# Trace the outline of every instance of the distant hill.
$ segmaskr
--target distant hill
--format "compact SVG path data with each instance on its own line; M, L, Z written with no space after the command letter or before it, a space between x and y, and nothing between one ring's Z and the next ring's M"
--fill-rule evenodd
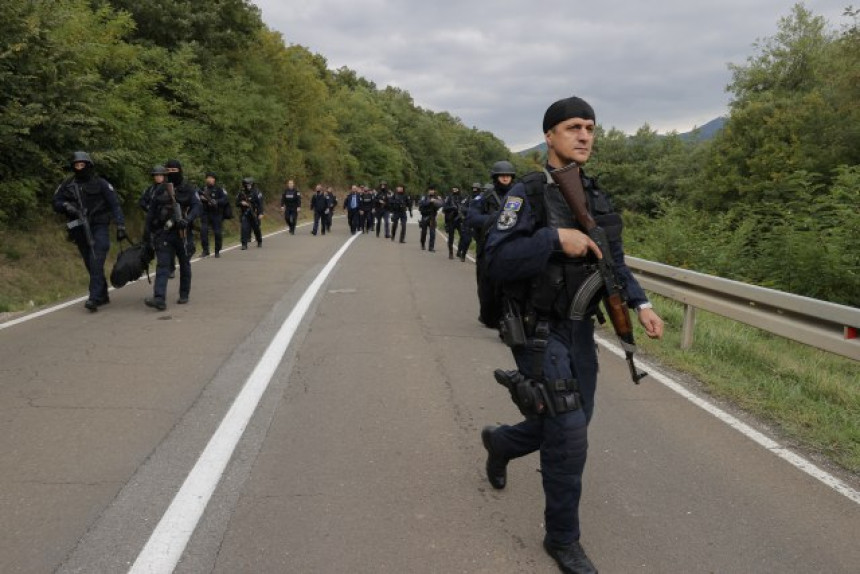
M725 117L718 117L708 122L702 126L697 127L688 132L678 133L679 137L685 141L707 141L714 137L723 127L728 118ZM545 141L530 148L515 153L521 156L525 156L535 151L537 151L543 155L546 151L546 146Z

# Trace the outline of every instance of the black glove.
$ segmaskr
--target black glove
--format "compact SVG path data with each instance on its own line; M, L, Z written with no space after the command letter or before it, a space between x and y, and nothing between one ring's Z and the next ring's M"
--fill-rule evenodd
M145 244L149 244L151 241L151 235L148 229L143 234L142 242Z
M118 242L119 242L125 239L128 239L128 235L124 226L118 226L116 232L116 238Z
M183 218L177 222L178 227L181 229L186 229L189 225L189 223L187 219Z
M63 206L64 210L71 216L77 216L79 213L79 209L78 211L77 207L70 203L67 202L63 204Z

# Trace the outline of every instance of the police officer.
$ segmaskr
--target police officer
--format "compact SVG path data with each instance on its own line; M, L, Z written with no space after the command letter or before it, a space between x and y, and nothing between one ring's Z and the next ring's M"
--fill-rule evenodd
M328 198L321 184L317 184L314 188L314 193L311 197L311 209L314 213L314 226L311 235L316 235L318 231L322 231L322 234L325 235L325 220L330 208Z
M435 252L435 247L437 220L438 211L443 207L443 202L436 194L435 186L432 185L428 187L427 194L419 202L418 209L421 217L419 224L421 231L420 237L421 249L424 250L427 237L429 230L429 252Z
M501 310L498 306L491 303L498 298L499 284L488 278L484 272L485 267L483 257L486 238L490 225L494 223L505 196L512 186L515 173L513 165L506 161L495 162L491 169L492 184L486 184L481 193L472 200L467 213L466 224L469 228L476 241L476 276L479 304L479 321L489 328L497 328Z
M112 216L116 224L116 238L118 242L127 238L124 217L115 191L112 185L95 173L93 161L88 153L81 151L73 153L70 166L74 174L62 182L55 191L52 200L52 206L55 212L66 215L68 220L69 240L76 244L90 277L88 298L85 303L85 308L95 313L99 307L110 302L104 270L105 261L110 247L109 226Z
M251 237L252 230L256 240L258 248L262 247L262 235L260 223L263 216L263 194L256 186L253 177L245 177L242 181L242 186L237 195L236 201L236 205L241 211L241 250L247 250Z
M366 186L362 186L361 189L360 201L361 225L362 233L369 233L373 228L374 219L373 218L374 194L372 190Z
M226 190L222 187L216 184L217 175L210 171L205 174L205 184L199 193L203 210L200 227L202 252L201 256L206 257L210 256L209 245L209 227L211 226L214 237L215 249L214 256L219 259L223 236L222 233L223 211L229 200Z
M332 187L328 186L325 191L326 201L328 206L328 210L324 219L327 232L331 232L331 228L335 209L338 204L338 200Z
M158 186L165 181L167 174L167 169L162 165L155 165L150 172L154 182L143 191L138 201L138 205L143 211L145 217L151 203L153 195ZM170 262L169 278L174 278L175 274L176 262L175 257Z
M443 211L445 219L445 228L447 236L447 242L449 254L449 259L454 259L454 253L453 247L455 239L454 235L456 231L460 236L462 242L463 235L461 227L463 220L463 212L464 208L462 195L460 191L459 187L452 187L451 193L445 200ZM459 258L460 254L459 249L457 255Z
M285 221L291 235L295 235L298 214L301 209L301 192L296 188L294 180L288 180L285 188L282 193L280 205L280 209L284 213Z
M354 234L358 232L362 225L360 209L361 198L361 194L357 185L353 184L344 201L343 209L347 211L347 218L351 234Z
M376 236L379 238L382 224L384 221L384 238L390 238L389 218L390 210L388 206L388 202L391 195L386 181L381 181L380 186L374 197L374 208L376 220Z
M162 311L166 309L166 293L170 270L171 260L175 257L179 264L180 279L178 304L188 304L191 284L191 271L190 258L194 241L190 236L190 230L194 220L202 214L202 208L197 189L184 180L181 163L173 158L165 164L168 172L167 181L158 185L154 191L144 225L144 241L152 241L156 254L156 278L154 283L153 296L145 298L144 303L149 307Z
M597 360L592 317L576 321L569 319L567 312L571 297L590 271L590 265L603 255L573 214L554 179L566 173L582 184L592 218L607 232L617 274L624 280L627 305L637 310L639 320L649 337L660 338L664 324L651 307L645 294L623 262L620 217L614 213L606 196L579 167L589 159L594 141L595 115L591 106L581 98L573 97L554 102L544 114L543 129L548 148L546 172L527 175L510 190L503 206L488 235L485 248L487 274L504 283L513 318L524 331L524 337L510 337L518 370L500 377L521 391L534 391L541 383L549 398L534 403L545 406L542 410L521 401L517 404L528 418L519 424L483 428L482 441L489 454L485 466L492 487L505 488L507 462L539 450L545 501L545 549L565 572L586 573L597 572L579 542L580 529L578 512L587 447L587 426L593 412L597 370ZM548 403L554 412L548 415ZM550 179L547 175L559 169Z
M388 206L391 214L392 224L390 237L393 242L397 234L398 223L401 224L400 236L399 243L405 243L406 223L407 219L406 215L408 209L409 218L413 218L412 203L410 199L405 193L405 189L402 185L396 186L395 193L389 197Z

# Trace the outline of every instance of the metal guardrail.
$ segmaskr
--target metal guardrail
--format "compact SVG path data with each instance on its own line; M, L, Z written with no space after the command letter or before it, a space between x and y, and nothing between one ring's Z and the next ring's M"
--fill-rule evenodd
M702 309L820 349L860 361L860 340L856 337L860 328L860 308L841 305L721 278L632 257L624 257L628 267L633 271L643 288L683 303L685 308L681 347L688 348L692 345L696 308Z

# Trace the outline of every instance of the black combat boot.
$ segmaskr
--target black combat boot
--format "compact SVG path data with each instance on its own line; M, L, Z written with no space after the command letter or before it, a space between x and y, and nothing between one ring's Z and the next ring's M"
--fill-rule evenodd
M572 544L565 546L556 546L544 539L544 547L546 551L558 564L562 572L569 574L598 574L598 571L588 557L579 542L575 540Z
M166 309L166 304L164 300L159 298L153 297L147 297L144 301L145 305L149 307L154 308L159 311L162 311Z
M494 453L492 445L492 433L499 427L493 426L487 426L482 429L481 436L483 444L488 453L488 455L485 467L488 480L494 489L504 489L506 485L506 469L508 460Z
M96 312L98 309L98 304L95 300L91 299L88 299L85 303L85 308L91 312Z

